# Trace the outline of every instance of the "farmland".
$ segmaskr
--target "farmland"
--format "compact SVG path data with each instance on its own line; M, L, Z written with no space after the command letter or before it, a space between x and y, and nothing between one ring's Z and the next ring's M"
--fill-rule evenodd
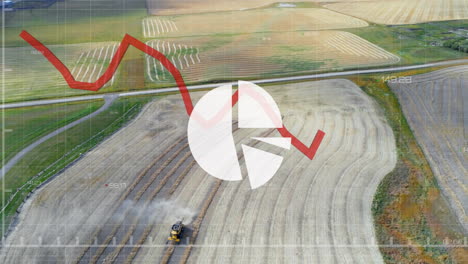
M155 15L173 15L180 14L203 13L238 10L244 10L265 7L278 3L278 1L272 0L259 0L253 1L245 0L231 1L227 0L213 1L202 1L198 0L194 1L187 1L185 0L176 2L168 0L147 0L147 5L149 13ZM318 7L313 3L318 1L311 0L299 2L294 5L310 7ZM298 2L293 0L282 1L282 3Z
M190 45L191 49L177 50L181 63L175 57L175 65L182 65L181 71L186 81L190 82L196 82L216 80L231 80L239 78L259 78L273 76L290 75L309 72L350 68L375 66L393 64L399 61L398 57L365 40L347 32L337 31L313 31L309 32L272 33L240 35L220 37L201 37L168 39L168 43L175 43L177 48L179 44ZM154 65L151 60L147 60L146 70L154 76ZM169 51L166 45L163 51L160 45L162 52L171 57L174 47ZM186 53L191 54L196 64L185 68L186 60L192 64L192 60ZM151 77L154 81L163 82Z
M303 31L333 29L363 27L368 26L367 22L356 18L325 9L317 8L277 8L276 7L241 11L220 12L205 14L193 14L181 15L168 18L152 17L145 18L142 23L144 35L148 37L157 36L169 37L182 36L212 35L221 34L225 35L232 34L241 34L261 32L272 32Z
M382 258L376 247L303 247L297 245L372 245L375 237L372 225L371 205L378 183L396 164L396 155L393 134L390 128L383 120L377 105L352 83L343 79L268 87L283 113L285 125L304 142L311 142L314 130L320 129L330 131L319 150L321 154L311 161L295 149L283 154L285 160L280 170L270 183L253 193L247 182L221 182L209 176L196 165L189 152L184 129L187 119L178 95L166 97L148 105L135 121L90 152L58 177L32 196L23 209L18 227L8 239L8 243L18 243L23 235L26 244L34 244L40 236L44 244L55 244L58 236L63 244L80 244L84 247L70 247L65 250L46 247L39 251L11 247L4 250L4 261L25 261L33 259L50 262L65 258L67 262L92 263L105 261L134 262L138 263L170 257L174 261L203 262L204 258L214 261L244 262L248 259L254 263L266 258L271 262L288 260L327 263L339 256L358 263L371 259L376 263L382 263ZM184 216L194 233L190 243L194 246L170 248L165 245L167 231L174 220ZM254 136L279 136L275 130L233 130L236 140L254 144L250 138ZM271 146L260 143L259 148L275 152ZM89 246L95 236L102 247ZM123 247L131 243L148 245L144 247ZM228 247L203 247L222 244L232 245ZM31 225L36 219L41 219L42 225ZM250 245L263 245L258 248ZM112 245L114 238L117 246Z
M5 48L5 64L3 67L7 73L5 76L5 102L30 100L35 99L51 97L79 95L87 93L86 91L69 89L67 84L60 74L41 54L31 47ZM65 45L50 45L49 47L70 69L74 77L78 80L88 82L94 81L106 70L109 63L118 46L117 43L101 42L88 43ZM107 85L113 84L115 78L113 78Z
M468 233L468 221L466 213L468 209L468 193L466 189L467 175L466 163L467 155L466 149L467 145L466 139L468 129L466 119L467 110L465 105L467 93L468 66L459 66L420 75L412 76L412 82L408 84L391 83L392 90L397 94L410 125L422 147L441 188L442 192L448 199L449 203L458 217L459 221Z
M393 25L404 24L411 24L434 21L468 19L468 0L417 0L411 1L397 0L385 1L375 0L373 1L362 1L326 4L324 7L346 14L361 18L375 23Z

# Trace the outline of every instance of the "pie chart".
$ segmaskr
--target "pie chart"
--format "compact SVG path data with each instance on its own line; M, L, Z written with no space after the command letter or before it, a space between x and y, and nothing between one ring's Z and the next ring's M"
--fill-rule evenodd
M202 169L212 176L225 181L239 181L243 179L232 133L232 98L233 90L231 85L226 85L214 89L205 94L197 103L190 117L188 125L188 140L190 149L194 158ZM239 128L279 128L283 126L280 111L274 99L262 88L252 82L238 81L239 104L238 109L238 120ZM273 177L280 167L283 159L281 156L242 144L242 151L244 155L250 186L253 190L265 184ZM283 148L289 149L291 144L291 138L277 137L254 137L253 139Z

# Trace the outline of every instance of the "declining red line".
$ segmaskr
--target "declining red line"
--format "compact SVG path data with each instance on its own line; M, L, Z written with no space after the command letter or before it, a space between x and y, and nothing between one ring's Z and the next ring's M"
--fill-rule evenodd
M76 81L72 74L66 66L43 44L26 31L21 31L20 36L37 50L42 53L47 60L60 72L70 88L84 90L97 91L101 88L112 78L128 48L131 45L159 61L171 73L175 80L180 92L188 115L190 116L193 110L193 103L191 97L180 72L162 53L147 45L135 38L127 34L124 37L121 43L104 74L94 83ZM292 145L296 147L300 151L310 159L313 159L325 135L324 131L318 130L313 140L312 144L308 147L293 135L283 126L277 129L283 137L290 137ZM238 90L233 94L232 101L232 107L238 102Z

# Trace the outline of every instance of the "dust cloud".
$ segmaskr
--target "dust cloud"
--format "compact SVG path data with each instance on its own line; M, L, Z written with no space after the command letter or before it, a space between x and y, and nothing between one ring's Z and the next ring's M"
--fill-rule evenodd
M184 207L171 200L160 199L151 202L143 204L137 203L131 200L124 201L117 214L113 218L114 221L119 222L123 221L126 214L135 216L139 215L141 220L147 223L167 223L165 222L174 223L182 219L184 224L188 224L192 222L196 215L196 211L190 208Z

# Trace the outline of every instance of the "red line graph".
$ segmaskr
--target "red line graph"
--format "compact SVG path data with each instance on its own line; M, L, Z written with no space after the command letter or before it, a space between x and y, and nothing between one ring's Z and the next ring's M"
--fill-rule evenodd
M84 90L97 91L105 85L112 77L116 71L128 48L131 45L159 61L172 75L180 92L188 115L191 115L194 107L192 99L180 72L169 60L165 55L135 38L127 34L124 37L121 43L104 74L95 82L92 83L76 81L68 68L43 44L26 31L22 31L19 36L22 38L38 51L42 53L45 58L60 72L70 88ZM284 127L276 128L282 137L291 137L291 144L295 147L311 160L313 159L325 135L324 131L318 130L310 146L308 147L293 135ZM233 94L232 101L232 107L238 102L238 90Z

